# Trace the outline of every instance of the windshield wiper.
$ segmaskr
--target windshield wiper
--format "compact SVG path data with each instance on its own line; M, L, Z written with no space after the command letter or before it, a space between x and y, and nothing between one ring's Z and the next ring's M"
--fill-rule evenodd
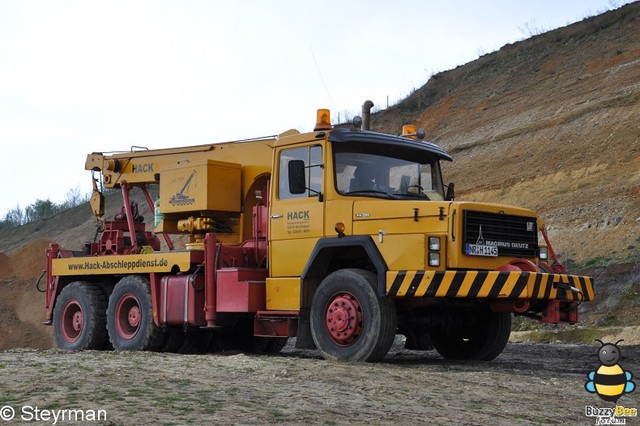
M391 199L396 199L391 195L386 192L372 189L373 190L362 190L350 191L343 194L346 195L350 195L367 194L378 195L382 195L386 198Z
M392 195L396 196L400 196L413 198L430 200L430 199L425 193L421 192L419 193L395 193Z

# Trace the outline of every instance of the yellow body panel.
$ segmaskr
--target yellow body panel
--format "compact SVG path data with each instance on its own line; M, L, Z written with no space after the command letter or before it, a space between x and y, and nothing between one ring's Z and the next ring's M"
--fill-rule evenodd
M269 238L269 257L270 277L285 277L300 276L318 239L324 237L324 203L319 201L318 196L297 196L293 198L279 199L276 183L271 185L271 194ZM275 170L271 182L280 182L279 171ZM276 151L275 156L279 157L279 151Z
M267 278L266 283L266 310L299 310L300 306L300 286L301 282L299 277L292 278Z
M247 142L241 141L167 149L145 150L107 155L100 153L94 153L87 156L85 170L102 170L104 186L110 188L116 187L124 180L130 185L156 183L155 175L161 171L189 162L211 160L241 164L244 168L253 167L256 172L258 167L263 167L259 174L266 168L271 168L272 162L272 150L276 138L263 138ZM252 181L255 176L242 175L246 181Z
M190 252L171 252L167 253L160 253L125 255L118 255L95 257L78 257L54 259L52 266L52 274L55 276L68 276L91 275L146 273L170 272L174 266L178 267L180 271L185 272L190 269L192 261L192 257Z
M408 269L420 270L425 268L425 236L422 234L405 234L401 235L384 235L380 238L377 236L372 236L387 265L395 269Z
M382 219L386 220L395 219L409 219L405 222L408 227L414 224L418 224L427 217L440 217L440 207L444 209L443 213L445 214L449 203L445 202L429 202L425 200L388 200L384 199L364 200L361 199L354 202L353 212L355 221L362 220L371 220ZM417 215L418 221L413 220ZM442 221L446 227L446 221Z
M241 208L241 168L238 164L209 160L194 162L188 162L162 170L160 185L160 211L165 214L200 211L217 211L240 212Z
M300 276L305 266L316 243L317 239L310 240L308 239L294 239L290 240L282 240L272 242L269 253L270 261L270 276L275 277L283 277Z
M441 236L441 243L444 251L444 242L448 224L446 216L447 203L439 203L416 200L358 200L354 202L352 231L353 235L370 235L376 244L388 267L393 270L408 270L439 269L444 267L444 260L439 268L427 267L427 236Z
M331 236L336 236L335 227L336 223L340 222L345 225L345 235L353 235L352 216L352 210L353 204L352 200L338 199L335 200L327 200L325 204L326 205L325 216L325 225L326 233Z
M323 204L318 202L317 199L304 198L300 199L281 201L272 205L270 216L270 276L274 277L291 276L300 276L318 239L323 236Z
M405 235L412 234L428 234L433 235L446 231L446 222L440 221L434 218L422 218L417 222L409 218L399 218L395 219L369 220L353 221L353 235L378 235L380 230L384 231L384 235L395 234L401 234Z
M165 149L141 150L113 154L93 153L88 155L85 164L85 170L101 171L104 188L117 188L126 182L127 187L159 185L160 203L159 211L165 216L155 228L155 232L171 234L191 232L188 228L178 227L181 221L207 217L219 222L229 229L220 239L230 243L237 244L251 237L252 207L259 202L255 192L264 189L272 167L272 153L276 137L267 137L249 140ZM207 232L211 227L199 227L196 232ZM96 209L95 215L100 222L103 213ZM266 200L269 194L259 194ZM187 183L191 174L193 182ZM99 202L98 194L93 194Z

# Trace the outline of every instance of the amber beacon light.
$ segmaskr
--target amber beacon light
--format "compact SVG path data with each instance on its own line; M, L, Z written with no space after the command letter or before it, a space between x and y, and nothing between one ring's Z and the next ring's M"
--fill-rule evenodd
M332 128L331 121L330 113L329 109L317 109L317 116L314 131L325 130L329 130Z

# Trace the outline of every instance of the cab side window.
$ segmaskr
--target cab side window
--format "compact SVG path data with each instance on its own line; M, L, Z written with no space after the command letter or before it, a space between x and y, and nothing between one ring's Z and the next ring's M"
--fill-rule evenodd
M281 151L279 159L279 175L278 198L283 199L287 199L318 196L322 189L322 148L318 146L297 148ZM289 167L291 162L295 162L301 165L304 164L304 169L300 172L303 176L292 176L293 167ZM291 180L298 178L299 180L298 184L302 183L302 177L304 177L304 190L300 191L296 190L291 191L296 185L292 184Z

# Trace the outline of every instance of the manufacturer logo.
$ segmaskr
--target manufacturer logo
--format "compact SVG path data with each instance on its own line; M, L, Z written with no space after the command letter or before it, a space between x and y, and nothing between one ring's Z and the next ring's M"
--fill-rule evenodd
M497 257L498 255L498 245L487 245L487 244L482 234L482 224L479 227L479 232L477 240L475 244L466 244L466 248L465 253L468 255L478 256Z
M196 174L196 172L194 169L192 173L189 177L180 191L172 196L169 200L169 204L176 206L182 206L194 204L195 200L187 195L193 178Z
M601 365L594 371L587 373L588 380L584 385L587 392L596 394L604 401L616 403L616 408L585 406L585 417L596 417L596 424L613 424L622 425L626 424L626 417L637 417L637 408L629 408L617 404L618 399L625 394L629 394L635 390L636 386L632 380L633 374L629 371L625 371L619 363L621 356L621 349L617 344L624 340L619 340L615 343L605 343L599 340L595 340L602 344L598 351L598 358Z

